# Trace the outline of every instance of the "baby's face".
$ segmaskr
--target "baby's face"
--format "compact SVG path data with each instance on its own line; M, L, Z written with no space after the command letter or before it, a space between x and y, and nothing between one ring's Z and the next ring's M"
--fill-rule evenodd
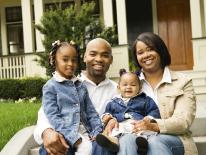
M140 87L139 82L136 75L132 73L126 73L122 75L120 80L119 85L118 87L120 92L122 96L122 97L126 98L130 98L135 96L139 93Z

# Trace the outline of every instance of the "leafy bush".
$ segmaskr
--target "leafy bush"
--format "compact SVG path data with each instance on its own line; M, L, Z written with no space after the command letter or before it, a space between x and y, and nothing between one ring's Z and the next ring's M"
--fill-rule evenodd
M42 94L41 91L42 93L42 86L45 84L46 80L47 79L39 78L35 77L37 78L29 78L23 79L21 80L22 90L21 95L22 97L20 98L30 98L35 97L40 98Z
M42 94L42 87L46 81L46 79L40 78L26 78L24 79L19 79L21 80L15 79L6 79L0 80L0 98L3 99L11 99L16 100L20 98L31 98L33 97L40 98Z
M15 79L2 79L4 80L0 80L0 98L5 99L16 99L20 98L21 94L20 96L21 93L20 90L22 89L21 86L21 85L20 81L19 81Z

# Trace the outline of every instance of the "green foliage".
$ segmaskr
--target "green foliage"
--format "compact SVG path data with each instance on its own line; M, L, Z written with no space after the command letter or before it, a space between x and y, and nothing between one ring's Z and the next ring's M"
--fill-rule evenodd
M37 104L27 102L15 104L11 101L6 101L2 102L4 103L0 102L0 132L0 152L3 147L11 138L16 132L25 127L30 126L36 124L37 116L37 112L41 105L40 102L36 103Z
M30 78L22 79L20 83L21 83L22 87L21 93L21 97L19 98L30 98L34 97L39 98L42 96L42 88L43 86L46 82L46 80L42 78L34 77L36 78Z
M20 98L31 98L33 97L40 98L42 94L42 86L45 84L46 80L47 79L39 78L27 78L23 79L19 79L21 80L13 79L6 79L0 80L0 98L3 99L11 99L16 100Z
M2 79L4 80L0 80L0 98L7 99L11 98L14 99L18 99L20 96L20 91L22 88L21 89L21 84L18 80L12 79Z
M35 59L41 66L46 68L47 75L51 76L52 69L49 65L48 61L48 57L51 47L52 42L56 40L69 41L73 40L76 44L80 45L81 49L80 57L82 58L85 50L85 44L90 40L97 37L101 37L109 41L113 45L117 43L117 38L116 31L115 27L111 27L105 28L103 24L101 23L99 18L94 17L93 14L95 6L94 2L89 3L84 3L81 6L73 5L65 9L61 9L61 7L57 7L57 9L48 11L43 14L40 24L35 26L44 36L43 44L45 48L45 52L36 54L39 55L39 59Z

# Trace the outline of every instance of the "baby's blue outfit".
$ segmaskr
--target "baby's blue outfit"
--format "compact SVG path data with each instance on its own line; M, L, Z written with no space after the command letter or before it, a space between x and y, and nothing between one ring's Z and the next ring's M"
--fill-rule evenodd
M93 105L89 97L88 92L85 85L81 81L77 80L74 83L72 80L56 81L53 76L43 87L43 97L42 102L44 111L49 121L56 131L63 135L70 146L73 146L76 141L80 138L79 132L80 122L82 123L90 136L95 136L102 131L102 124L100 118Z
M116 97L111 100L107 105L106 108L105 113L109 113L114 117L116 118L118 122L121 122L125 120L125 113L126 113L132 116L132 119L139 120L143 119L146 116L151 116L155 118L160 118L160 113L158 108L156 104L153 100L153 99L148 96L144 93L142 92L129 100L127 104L126 105L121 97Z

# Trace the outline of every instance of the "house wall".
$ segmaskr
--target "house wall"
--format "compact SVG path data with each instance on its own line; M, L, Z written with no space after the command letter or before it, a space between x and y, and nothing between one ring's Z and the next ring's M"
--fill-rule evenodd
M31 7L27 7L33 5L34 5L35 24L39 23L41 17L43 13L43 4L49 2L53 2L53 0L10 0L4 1L6 0L0 0L0 4L1 28L1 35L2 53L3 57L8 55L7 34L5 16L5 7L12 6L17 6L22 5L23 23L24 39L25 49L24 53L29 53L29 55L34 55L34 52L38 52L44 50L42 43L43 36L37 31L35 31L36 38L35 40L34 36L31 17ZM193 70L206 70L205 66L206 66L206 20L206 0L190 0L191 14L192 36L193 51L194 61L194 65ZM114 60L118 60L121 53L121 57L125 57L125 59L122 59L125 68L128 68L128 49L123 46L128 44L127 31L126 6L125 5L126 0L114 0L116 1L108 0L100 0L100 13L102 13L100 16L104 22L106 26L112 26L114 23L114 17L113 12L114 14L113 5L115 1L116 11L117 17L115 17L117 20L117 24L119 43L120 47L117 47L120 53L115 51L116 49L114 46L113 50L116 52L113 52ZM156 1L157 0L152 0L153 24L153 29L155 33L158 33L157 30ZM114 63L111 67L109 72L109 76L113 77L118 75L115 73L120 67L123 67L114 61ZM44 74L45 70L38 66L34 71L30 72L29 68L24 75L29 76L37 75L33 72ZM29 64L30 60L27 56L28 62L25 67L28 68L32 65L38 65L32 62ZM36 43L36 49L34 49L35 45Z

